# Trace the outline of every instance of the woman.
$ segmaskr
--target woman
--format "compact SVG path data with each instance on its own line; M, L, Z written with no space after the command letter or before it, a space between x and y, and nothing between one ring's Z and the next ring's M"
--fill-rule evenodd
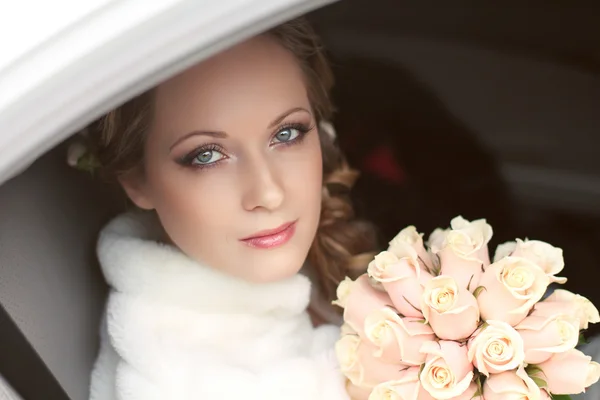
M356 177L336 148L331 130L323 128L333 109L328 96L333 80L318 40L304 20L295 20L229 49L163 83L114 110L88 128L86 156L77 158L99 166L102 175L116 179L139 210L116 217L101 233L97 250L101 265L111 289L104 320L100 353L92 376L91 399L275 399L348 399L344 380L338 368L332 348L338 337L339 314L331 305L339 280L363 272L376 247L371 225L355 220L347 195Z

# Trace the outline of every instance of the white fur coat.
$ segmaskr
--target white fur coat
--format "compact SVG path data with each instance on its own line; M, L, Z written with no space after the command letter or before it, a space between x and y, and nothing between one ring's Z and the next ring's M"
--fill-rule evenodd
M156 222L145 214L125 214L112 221L101 233L98 249L101 266L111 289L103 322L101 350L92 375L91 400L200 400L259 399L348 400L343 380L332 349L339 333L337 327L330 325L313 328L306 310L310 295L310 281L300 274L285 281L271 284L252 284L229 277L191 260L174 247L156 242Z

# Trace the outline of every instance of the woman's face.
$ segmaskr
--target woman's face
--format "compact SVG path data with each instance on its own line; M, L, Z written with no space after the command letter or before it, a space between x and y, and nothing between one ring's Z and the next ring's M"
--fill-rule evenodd
M171 241L185 253L200 262L246 280L258 282L276 281L296 274L304 262L316 232L320 214L322 182L322 157L315 119L307 95L302 72L293 55L269 37L262 36L247 41L192 68L159 86L156 91L154 120L146 142L144 173L142 178L121 181L133 201L142 208L155 209Z

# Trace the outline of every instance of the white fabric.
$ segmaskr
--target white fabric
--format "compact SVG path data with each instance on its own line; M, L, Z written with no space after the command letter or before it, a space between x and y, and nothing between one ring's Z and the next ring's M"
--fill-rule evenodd
M311 285L309 279L299 274L285 281L271 284L251 284L225 275L195 262L173 247L153 240L158 235L155 219L149 214L125 214L112 221L101 233L98 248L99 258L106 278L111 287L102 334L102 347L92 377L91 400L212 399L308 399L347 400L344 383L333 352L333 346L339 334L338 327L329 324L314 329L306 310L309 301Z
M22 399L12 388L0 374L0 400L22 400Z

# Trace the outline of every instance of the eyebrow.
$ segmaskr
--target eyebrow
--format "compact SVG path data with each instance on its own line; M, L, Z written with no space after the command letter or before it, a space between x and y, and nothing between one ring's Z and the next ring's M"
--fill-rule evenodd
M227 137L227 133L220 131L192 131L183 136L178 139L171 145L170 150L173 150L177 145L191 137L196 136L207 136L215 138L219 138L223 139Z
M273 128L282 122L285 118L294 113L302 111L311 114L307 109L300 107L297 107L290 109L283 113L275 119L269 124L269 128Z
M201 131L197 130L188 133L184 135L175 141L170 147L170 151L179 144L184 141L191 137L196 136L206 136L223 139L227 138L227 134L222 131ZM286 111L276 118L268 125L269 129L273 128L282 122L286 118L290 115L294 113L302 111L311 114L310 111L302 107L296 107Z

